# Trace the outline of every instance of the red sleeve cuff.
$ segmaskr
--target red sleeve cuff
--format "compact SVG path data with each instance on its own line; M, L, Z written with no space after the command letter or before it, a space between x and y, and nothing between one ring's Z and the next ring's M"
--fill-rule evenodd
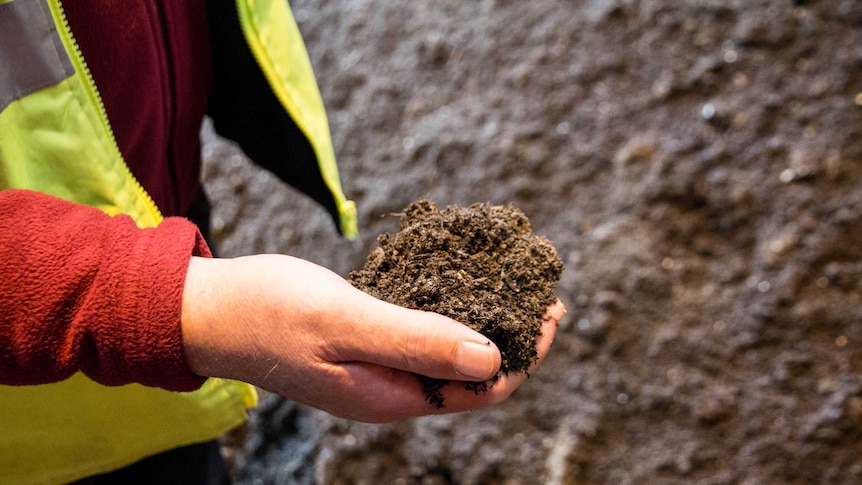
M108 385L119 385L131 382L178 391L190 391L199 388L206 379L190 372L185 358L181 327L182 294L190 256L211 257L210 251L196 226L183 218L167 218L155 229L120 231L107 260L100 271L105 272L115 286L114 297L103 303L112 307L106 311L115 315L111 320L99 319L101 325L94 333L97 337L96 353L82 370L98 382Z
M107 385L121 385L135 382L176 391L189 391L199 388L206 379L192 373L186 364L181 329L182 294L190 256L212 256L196 225L182 218L168 218L156 228L140 229L128 216L109 217L97 209L72 203L32 191L8 190L0 192L0 262L0 383L14 385L41 384L62 380L81 370L95 381Z

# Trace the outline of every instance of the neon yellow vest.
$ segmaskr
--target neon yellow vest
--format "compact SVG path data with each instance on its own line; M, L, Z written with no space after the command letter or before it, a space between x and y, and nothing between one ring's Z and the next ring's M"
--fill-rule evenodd
M156 205L132 175L119 152L98 93L68 28L59 0L0 0L0 66L6 70L13 60L26 63L26 68L0 73L0 188L28 188L99 208L109 214L127 213L142 227L158 225L162 217ZM0 483L21 484L61 483L116 469L163 450L214 438L245 421L247 409L256 403L255 389L244 383L210 378L199 391L179 394L138 385L107 387L94 383L80 373L65 381L48 385L15 387L0 385ZM355 236L355 206L342 195L323 104L297 27L284 0L236 0L246 39L279 99L312 144L324 178L338 205L342 232L349 237ZM13 39L12 48L2 42Z

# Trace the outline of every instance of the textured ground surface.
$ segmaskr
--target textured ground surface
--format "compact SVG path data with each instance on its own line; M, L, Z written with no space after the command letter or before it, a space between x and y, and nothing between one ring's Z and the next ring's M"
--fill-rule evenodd
M356 243L337 240L326 214L207 134L205 177L216 204L214 227L225 256L278 251L310 259L345 275L362 265L378 234L398 229L392 214L425 197L442 205L481 202L516 205L529 216L535 232L551 238L567 266L557 290L569 309L548 360L509 401L492 409L377 426L355 424L266 395L254 419L257 426L239 460L244 483L562 484L691 483L716 484L807 483L853 484L862 481L862 112L862 3L854 0L794 1L658 0L412 1L292 1L319 77L348 194L359 203L362 239Z

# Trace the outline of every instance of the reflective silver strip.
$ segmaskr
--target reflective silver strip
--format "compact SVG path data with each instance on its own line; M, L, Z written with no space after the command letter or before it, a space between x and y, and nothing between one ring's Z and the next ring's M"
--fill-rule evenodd
M4 110L10 103L40 89L53 85L69 77L75 72L55 26L46 0L13 0L10 2L0 3L0 111Z

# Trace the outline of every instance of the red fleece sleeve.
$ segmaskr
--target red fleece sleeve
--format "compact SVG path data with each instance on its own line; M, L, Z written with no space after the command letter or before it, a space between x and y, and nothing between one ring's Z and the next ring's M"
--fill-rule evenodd
M211 257L209 250L196 226L183 218L168 218L154 229L139 229L129 216L108 216L99 210L31 191L8 190L0 192L0 383L12 385L42 384L63 380L80 370L97 382L107 385L121 385L133 382L178 391L189 391L199 388L205 379L190 372L185 360L180 323L184 280L191 255Z

